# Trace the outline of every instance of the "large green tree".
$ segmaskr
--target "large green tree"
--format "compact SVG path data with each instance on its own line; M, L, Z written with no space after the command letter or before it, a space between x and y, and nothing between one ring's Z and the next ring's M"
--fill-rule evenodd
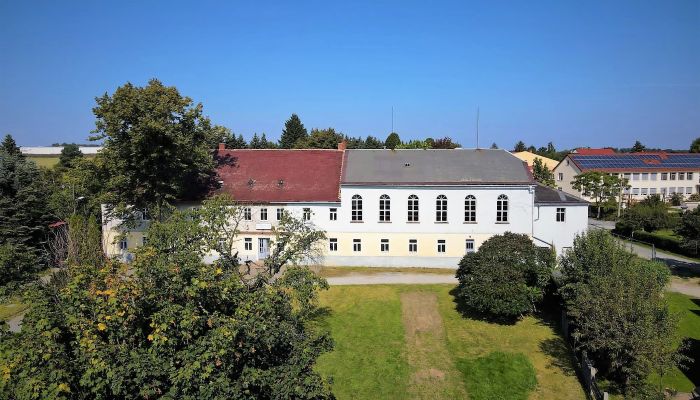
M553 251L548 248L537 247L527 235L507 232L502 235L496 235L485 241L476 253L468 253L461 259L456 275L459 281L456 297L468 308L477 312L501 318L512 318L521 316L534 310L543 297L545 288L550 281L555 259Z
M556 187L555 183L554 176L553 172L542 162L541 158L536 157L533 162L533 176L536 181L550 187Z
M674 221L669 213L669 205L663 201L659 195L651 195L640 202L626 208L616 226L617 230L624 232L628 234L638 230L643 230L648 232L652 232L656 230L670 228L674 227Z
M690 146L689 152L694 153L700 153L700 137L699 137L694 140L693 141Z
M384 144L387 149L394 149L401 144L401 140L397 132L391 132L387 137Z
M443 138L434 139L432 142L431 147L435 149L454 149L462 146L460 144L452 140L452 138L448 137L441 137ZM430 142L426 139L426 142Z
M522 141L518 141L515 146L514 149L515 152L519 152L526 151L527 148L524 142Z
M678 341L675 335L677 320L670 312L664 294L669 278L668 269L662 264L641 259L626 251L607 231L594 230L575 239L573 247L561 260L561 282L560 290L579 350L586 350L600 371L599 375L618 383L626 394L632 398L645 390L650 372L662 376L679 360L676 350Z
M295 145L296 148L307 148L330 149L336 149L339 143L344 140L344 136L342 133L336 132L334 128L321 129L313 128L308 137L302 140L298 141Z
M682 237L684 241L684 246L695 250L696 255L700 242L700 207L696 207L693 211L687 211L683 214L679 225L676 229L676 233Z
M646 150L646 146L644 146L638 139L634 144L631 149L631 152L641 152Z
M213 176L214 163L211 151L211 144L216 141L208 118L202 115L202 104L194 104L190 98L182 96L175 87L168 87L153 78L146 87L138 87L128 83L120 87L111 95L106 94L96 99L97 105L93 110L97 120L92 140L104 140L104 148L100 154L109 175L105 185L110 196L109 203L112 209L122 216L128 216L129 207L154 209L153 216L162 217L165 206L174 200L198 195L207 187Z
M203 264L200 257L222 244L219 225L240 216L239 208L226 199L217 198L205 203L200 210L176 211L163 221L155 221L148 230L149 243L137 250L134 262L129 266L110 261L103 265L77 264L55 277L51 285L37 288L32 297L32 307L24 319L21 332L13 335L3 331L0 343L0 398L17 399L79 399L88 398L121 399L326 399L333 397L328 384L314 369L317 358L332 347L331 338L308 327L308 319L318 307L316 292L328 284L305 268L291 266L276 280L265 272L253 277L243 275L234 257L222 258L212 264Z
M60 154L59 159L59 167L64 168L69 168L72 166L76 159L82 158L83 154L77 144L72 143L63 147Z
M628 185L626 179L618 177L619 176L596 171L589 171L577 175L571 183L573 188L580 192L585 196L593 198L597 211L597 218L600 218L602 205L605 202L609 200L617 200L617 198Z
M280 147L289 149L294 148L297 142L304 139L308 136L308 133L297 114L292 114L290 118L285 122L285 127L282 133L280 140Z

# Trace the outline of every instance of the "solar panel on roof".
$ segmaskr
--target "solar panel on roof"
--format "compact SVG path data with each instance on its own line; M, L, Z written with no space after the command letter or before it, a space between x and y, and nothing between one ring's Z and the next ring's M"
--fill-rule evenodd
M663 157L658 154L619 154L615 155L572 155L572 157L582 168L591 169L610 169L617 168L622 169L626 168L645 169L674 168L700 169L700 154L667 154Z

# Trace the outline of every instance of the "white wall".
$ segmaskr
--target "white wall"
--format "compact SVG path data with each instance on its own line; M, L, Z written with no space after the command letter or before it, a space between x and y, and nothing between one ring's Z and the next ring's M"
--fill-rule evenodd
M586 231L588 226L588 204L547 205L541 204L535 206L534 232L533 236L536 244L541 246L543 241L554 245L558 255L562 254L566 248L572 247L575 236ZM556 219L556 212L557 208L565 208L565 222L559 222Z

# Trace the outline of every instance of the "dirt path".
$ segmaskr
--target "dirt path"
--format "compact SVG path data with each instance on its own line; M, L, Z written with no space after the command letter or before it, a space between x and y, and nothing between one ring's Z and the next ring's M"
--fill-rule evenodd
M401 295L402 313L402 318L405 330L405 337L407 353L407 359L412 371L409 386L409 392L414 399L462 399L467 398L460 373L455 367L445 344L445 333L442 319L438 310L437 298L436 293L411 292Z

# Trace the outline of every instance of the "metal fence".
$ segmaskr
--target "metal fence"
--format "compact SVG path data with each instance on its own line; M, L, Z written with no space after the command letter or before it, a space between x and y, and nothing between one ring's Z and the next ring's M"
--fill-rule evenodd
M581 379L588 398L598 400L608 400L609 396L608 393L600 389L595 376L597 371L588 357L585 351L580 352L576 350L576 342L570 332L568 320L565 311L562 309L561 322L561 326L564 337L567 344L570 348L575 361L575 368Z

